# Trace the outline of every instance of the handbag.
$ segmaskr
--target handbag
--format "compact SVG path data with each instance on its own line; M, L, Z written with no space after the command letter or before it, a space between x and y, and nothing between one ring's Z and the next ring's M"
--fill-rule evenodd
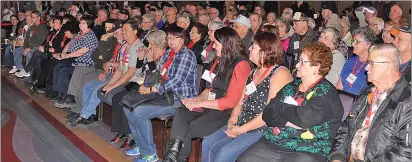
M123 97L120 103L120 105L132 112L135 108L144 103L148 105L161 106L169 106L173 105L173 101L175 100L170 97L174 97L173 92L164 92L163 94L155 93L144 94L140 94L138 90L131 90L130 92ZM152 87L157 84L160 83L163 87L164 90L165 88L164 83L164 79L163 78L158 71L150 72L152 71L146 71L146 75L145 78L144 83L143 83L145 87Z

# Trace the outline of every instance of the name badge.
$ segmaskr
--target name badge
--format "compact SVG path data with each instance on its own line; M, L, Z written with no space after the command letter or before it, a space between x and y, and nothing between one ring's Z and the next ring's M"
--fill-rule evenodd
M215 100L216 98L216 94L212 92L209 92L208 99L209 100Z
M293 105L298 106L298 102L290 96L287 96L284 101L284 103Z
M253 81L247 85L246 88L246 95L249 95L253 93L257 90L256 86Z
M319 27L318 31L322 31L322 27Z
M299 49L299 43L300 42L296 41L294 43L294 49Z
M201 56L202 56L206 58L207 58L207 54L206 50L204 50L201 52Z
M49 46L52 47L52 43L53 42L49 41Z
M167 68L163 68L162 72L161 70L161 75L164 76L166 74L167 70Z
M314 14L314 19L317 19L318 18L317 14Z
M203 79L209 82L210 84L215 77L217 75L213 73L211 75L209 70L205 70L202 76L202 80Z
M348 77L346 78L346 82L347 81L351 84L352 84L356 81L357 77L352 73L350 73Z

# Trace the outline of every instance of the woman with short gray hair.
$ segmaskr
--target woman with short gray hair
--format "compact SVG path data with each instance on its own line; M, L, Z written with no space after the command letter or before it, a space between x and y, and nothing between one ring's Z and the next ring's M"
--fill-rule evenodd
M142 21L140 26L141 30L143 30L139 35L139 40L143 42L146 48L149 45L146 39L148 35L149 34L154 31L156 30L155 27L155 23L156 23L154 14L149 13L147 13L142 16Z
M205 37L205 41L206 41L203 47L203 51L201 52L203 64L206 65L210 62L215 58L216 54L215 50L213 48L214 41L216 40L214 36L214 32L219 29L223 28L225 26L223 22L221 21L219 21L213 20L209 22L208 27L208 37Z
M339 76L341 72L346 60L345 57L337 48L339 45L339 31L336 29L332 27L327 27L322 30L320 35L319 42L322 42L332 50L333 62L331 68L329 72L325 77L326 79L336 86L337 83L339 79Z

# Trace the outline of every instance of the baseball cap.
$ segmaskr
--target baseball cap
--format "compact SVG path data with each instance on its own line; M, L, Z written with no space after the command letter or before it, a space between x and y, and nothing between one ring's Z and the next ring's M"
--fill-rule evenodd
M243 25L244 25L249 28L251 27L250 20L250 19L242 15L239 15L236 20L231 20L230 22L234 23L235 22L239 23Z
M392 28L391 31L391 35L395 36L399 34L401 32L407 33L411 34L411 25L409 25L399 28Z
M336 13L337 9L336 8L336 2L328 1L329 2L324 2L322 6L321 5L321 9L328 9L334 13Z
M125 15L129 16L129 12L125 9L121 8L123 9L120 9L119 13Z
M304 13L300 12L295 12L295 13L292 18L292 21L308 21L307 17Z

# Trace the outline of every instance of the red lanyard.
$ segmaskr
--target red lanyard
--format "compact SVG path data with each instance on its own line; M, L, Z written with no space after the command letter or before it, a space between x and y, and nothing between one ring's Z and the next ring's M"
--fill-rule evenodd
M191 49L195 43L196 42L190 41L188 44L188 48Z
M216 67L218 62L219 62L220 57L217 57L212 66L209 72L210 72L210 77Z
M166 72L172 63L175 56L176 52L172 49L169 54L169 58L168 59L165 63L162 69L162 75L165 80L167 79L167 77Z
M371 101L370 106L365 122L365 126L369 126L370 124L370 119L373 113L374 114L375 114L377 110L377 109L373 111L372 110L374 100L378 99L380 95L377 89L375 89L374 94L374 96L372 102ZM378 106L378 103L375 104Z
M258 79L257 82L254 83L257 84L261 82L264 78L263 77L271 70L273 66L271 66L266 69L265 70L259 77L259 81ZM253 80L255 79L257 78L253 78Z
M359 58L357 58L357 59L354 66L352 72L350 73L356 76L357 76L357 75L362 69L366 62L363 62L359 69L356 69L357 65L359 61ZM351 88L353 84L350 83L348 84L350 88Z
M307 91L311 89L323 79L323 77L319 79L304 91L302 95L298 95L300 96L298 98L297 95L299 91L299 89L297 90L293 98L298 102L298 106L302 106L301 105L304 100L305 99L301 96L305 96L303 95L306 94Z
M55 38L58 34L59 34L60 30L56 32L56 35L55 33L50 41L51 43Z
M114 51L112 55L112 57L113 61L117 61L117 56L123 44L124 43L117 43Z
M211 42L207 48L206 49L206 57L208 57L209 52L212 50L214 42Z
M128 46L124 49L123 54L123 59L122 57L123 64L126 64L127 59L129 55L128 55L130 47L134 44L137 39L138 41L138 38L136 39Z

